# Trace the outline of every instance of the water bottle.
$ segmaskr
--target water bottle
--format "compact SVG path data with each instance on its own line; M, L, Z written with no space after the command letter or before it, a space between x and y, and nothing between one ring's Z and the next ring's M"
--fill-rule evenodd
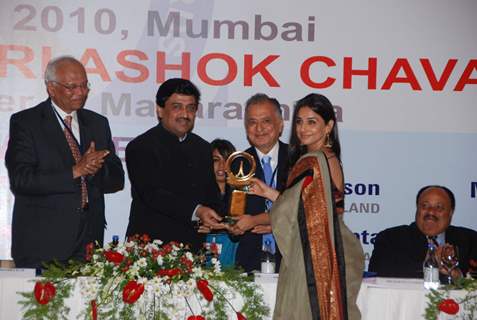
M425 289L438 289L440 284L439 277L439 264L436 255L436 248L433 243L429 243L428 248L425 259L423 263L424 285Z
M117 235L113 235L112 238L112 247L117 247L117 246L119 243L119 236Z
M273 253L271 241L270 240L266 240L262 248L261 269L261 273L264 273L271 274L275 273L275 257Z

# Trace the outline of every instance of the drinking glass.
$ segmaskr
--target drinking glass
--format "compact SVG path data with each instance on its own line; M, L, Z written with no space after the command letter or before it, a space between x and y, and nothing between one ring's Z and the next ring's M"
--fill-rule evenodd
M449 244L445 244L442 248L440 258L441 267L447 272L447 284L452 284L452 271L459 266L459 262L458 247L454 245Z

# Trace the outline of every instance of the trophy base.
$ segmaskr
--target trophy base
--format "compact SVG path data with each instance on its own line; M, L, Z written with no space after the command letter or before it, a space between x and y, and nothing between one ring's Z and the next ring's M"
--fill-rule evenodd
M229 208L229 214L234 217L243 215L245 213L247 193L241 190L233 190L230 201Z

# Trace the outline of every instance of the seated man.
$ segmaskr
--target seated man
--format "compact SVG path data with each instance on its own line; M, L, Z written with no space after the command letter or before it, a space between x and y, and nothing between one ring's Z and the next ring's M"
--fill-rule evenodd
M458 246L459 252L459 266L464 276L469 268L469 261L477 258L477 232L468 228L452 226L450 225L455 207L455 198L453 194L448 188L441 186L426 186L419 191L416 198L417 209L414 223L390 228L379 233L376 238L373 251L368 270L372 272L377 272L378 276L393 277L422 278L423 274L422 266L427 250L428 241L432 241L440 246L447 243Z

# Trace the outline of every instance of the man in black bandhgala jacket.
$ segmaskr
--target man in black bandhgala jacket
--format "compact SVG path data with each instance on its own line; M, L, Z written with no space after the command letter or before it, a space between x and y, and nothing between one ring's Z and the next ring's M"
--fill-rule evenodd
M129 143L126 149L126 162L131 186L132 200L127 235L148 233L153 239L159 239L165 242L177 241L192 245L192 249L199 249L205 237L197 231L195 227L199 221L207 228L213 227L220 228L221 217L216 212L220 207L219 192L215 179L210 144L192 132L201 93L190 80L174 78L166 81L159 88L156 96L157 112L160 123L139 136Z

